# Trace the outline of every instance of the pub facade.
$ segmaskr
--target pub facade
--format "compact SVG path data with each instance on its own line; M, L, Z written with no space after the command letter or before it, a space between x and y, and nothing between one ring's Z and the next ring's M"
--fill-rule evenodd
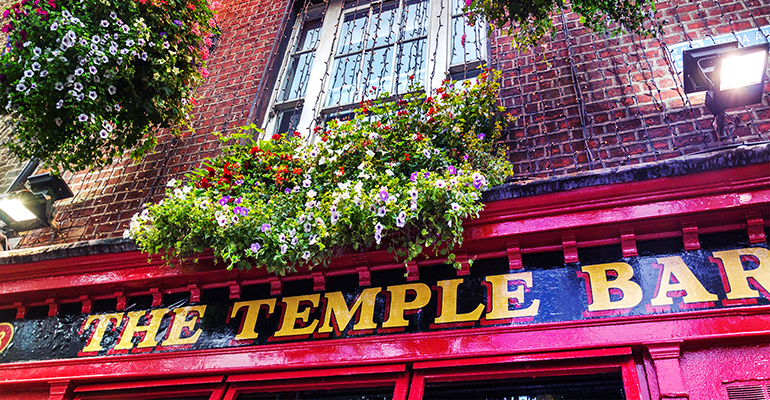
M768 40L770 9L760 2L737 2L729 7L708 2L660 4L657 12L666 23L661 38L611 37L587 32L570 12L554 18L558 33L524 52L514 52L502 34L464 25L452 1L399 1L381 5L365 1L283 2L255 1L225 3L218 17L222 34L212 52L210 80L201 88L196 133L186 137L161 136L155 153L138 162L124 160L103 171L65 174L75 198L57 205L58 228L7 234L11 249L0 252L0 399L198 399L221 400L274 399L770 399L770 111L767 86L761 104L730 112L727 130L715 129L701 97L680 91L681 51L697 41L725 35L739 41ZM134 243L119 236L145 201L159 199L168 180L178 178L216 151L211 133L254 121L268 132L309 129L319 120L341 116L356 97L346 79L371 75L373 67L348 67L343 60L356 54L339 43L355 41L355 34L394 35L395 40L360 53L395 54L392 65L383 60L377 82L397 87L400 72L424 75L425 86L448 79L472 79L482 63L503 71L500 103L514 119L503 140L517 175L484 193L481 217L465 221L464 245L456 252L457 269L435 254L402 264L385 250L348 251L326 267L304 268L281 277L259 268L227 271L210 253L174 266L136 250ZM387 31L369 25L383 15L404 16ZM376 30L355 29L358 20Z

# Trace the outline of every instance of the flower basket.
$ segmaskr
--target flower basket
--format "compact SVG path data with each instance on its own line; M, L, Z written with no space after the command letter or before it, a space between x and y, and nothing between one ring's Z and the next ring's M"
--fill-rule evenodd
M456 85L448 81L430 97L417 87L402 99L393 99L384 94L378 99L364 101L353 120L343 122L333 121L325 128L317 128L318 143L308 144L296 133L273 135L270 140L257 141L251 140L254 127L245 127L241 133L222 139L228 143L222 155L210 160L200 169L189 175L186 182L170 181L165 199L135 215L124 236L134 238L143 251L162 254L168 259L185 259L209 249L230 268L265 267L268 271L282 275L301 266L326 265L343 251L366 251L384 246L400 261L407 262L424 254L443 255L449 263L454 262L453 250L462 244L462 219L477 216L483 205L480 201L481 192L490 185L500 184L511 171L510 165L495 147L504 125L496 106L499 74L488 71L480 75L476 84Z
M4 11L2 30L8 34L8 41L0 60L0 82L6 111L14 116L15 138L5 145L20 159L39 158L55 169L71 171L105 166L128 152L136 159L154 147L157 128L186 128L197 87L207 73L205 63L216 27L213 10L206 0L141 0L137 1L79 0L22 0Z

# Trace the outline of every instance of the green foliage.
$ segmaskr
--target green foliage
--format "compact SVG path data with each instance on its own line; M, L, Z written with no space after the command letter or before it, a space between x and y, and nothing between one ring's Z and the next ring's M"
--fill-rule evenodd
M359 252L379 248L387 249L398 260L406 262L424 254L446 255L451 263L454 259L453 250L462 244L462 219L477 216L483 205L479 202L481 191L510 175L510 166L494 147L504 127L496 104L499 73L488 71L480 75L476 84L456 85L448 81L430 96L414 85L411 93L396 101L383 94L378 99L363 101L355 118L345 122L333 121L325 128L316 128L317 143L309 144L297 134L274 135L270 140L252 141L253 126L244 127L241 132L223 140L227 144L222 155L208 161L202 168L189 175L186 183L170 182L164 201L149 206L134 217L125 237L133 237L144 251L162 254L169 259L186 259L209 248L231 268L265 267L270 272L282 275L302 265L325 265L343 252Z
M128 151L137 158L154 147L156 128L185 126L194 101L195 90L207 73L205 66L212 35L216 30L213 12L206 0L45 0L35 1L23 0L4 11L4 31L10 34L6 49L0 58L0 88L5 98L2 104L15 118L15 137L7 145L19 159L39 158L55 169L76 170L105 166Z
M512 35L515 47L520 48L535 44L541 37L552 32L554 28L551 17L553 13L565 7L564 0L464 0L466 13L472 25L482 18L489 22L490 28L501 28L507 35ZM615 35L627 30L647 37L655 33L654 28L645 27L644 23L655 11L654 0L572 0L569 4L574 12L580 16L580 22L596 32L609 32Z

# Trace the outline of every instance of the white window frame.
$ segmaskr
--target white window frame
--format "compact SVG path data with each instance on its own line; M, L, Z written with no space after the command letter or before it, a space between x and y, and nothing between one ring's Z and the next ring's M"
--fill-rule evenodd
M330 0L326 3L303 7L292 30L292 35L283 55L279 74L272 91L266 117L263 123L264 137L271 137L275 132L278 119L277 106L289 104L303 108L296 129L310 141L316 140L313 133L313 128L323 121L324 117L333 111L354 108L358 104L324 106L331 82L331 76L333 72L337 41L342 35L344 16L349 13L360 12L383 0L370 1L360 0L360 6L345 8L345 0ZM461 0L429 0L428 31L425 59L425 76L421 80L427 92L431 92L441 86L443 81L460 68L475 69L490 59L485 26L467 27L482 32L482 59L474 60L464 66L460 64L450 65L453 45L451 36L452 26L452 2ZM306 88L304 98L298 101L278 101L277 99L286 80L293 53L300 38L309 7L326 7L322 18L320 34ZM437 47L446 49L449 51L439 51ZM400 3L405 0L395 0Z

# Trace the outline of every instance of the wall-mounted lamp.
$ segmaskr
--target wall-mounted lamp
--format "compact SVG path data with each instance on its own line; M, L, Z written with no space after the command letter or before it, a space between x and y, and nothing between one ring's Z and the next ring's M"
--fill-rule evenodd
M33 176L28 176L37 166L37 162L30 162L11 186L6 194L0 196L0 219L13 230L18 232L50 226L52 219L53 203L58 200L68 198L73 196L72 192L64 181L60 177L46 173ZM25 181L29 183L29 189L16 190L17 187L22 186Z
M746 47L739 47L739 42L730 42L711 46L683 51L683 62L684 84L685 93L707 91L705 101L706 106L712 114L717 117L717 123L720 135L724 125L724 112L728 109L762 102L770 42Z

